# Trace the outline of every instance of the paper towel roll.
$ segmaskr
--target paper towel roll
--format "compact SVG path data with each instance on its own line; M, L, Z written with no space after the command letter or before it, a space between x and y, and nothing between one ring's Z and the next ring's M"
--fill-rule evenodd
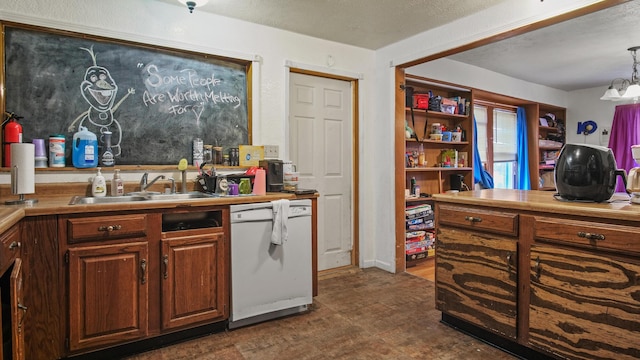
M35 193L35 163L34 158L35 146L31 143L13 143L10 145L11 153L11 182L12 194L16 195L21 194L31 194Z

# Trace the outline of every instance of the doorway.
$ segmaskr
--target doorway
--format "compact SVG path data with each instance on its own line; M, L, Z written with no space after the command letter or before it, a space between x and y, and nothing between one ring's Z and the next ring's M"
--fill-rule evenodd
M357 80L331 77L330 75L301 73L291 70L289 81L289 119L288 124L289 160L296 164L299 175L298 187L315 189L319 192L317 217L318 223L318 270L322 271L350 265L357 265L357 213L356 200L357 178L354 174L357 162L357 154L354 150L357 142L357 121L357 105L355 101L357 90Z

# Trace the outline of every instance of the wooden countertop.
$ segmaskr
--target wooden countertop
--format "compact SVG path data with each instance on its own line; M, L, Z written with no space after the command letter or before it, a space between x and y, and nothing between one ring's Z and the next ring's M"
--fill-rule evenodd
M617 220L640 221L640 204L630 204L628 195L622 194L615 194L608 202L598 203L576 202L557 200L553 197L555 193L550 191L493 189L468 191L452 194L433 194L434 201L452 203L496 207L518 210L536 211Z
M56 196L49 196L38 198L38 202L32 205L0 205L0 235L26 216L32 216L66 214L95 212L112 211L187 208L248 203L265 202L282 199L294 199L317 198L319 194L305 195L298 195L286 193L267 193L267 195L232 197L201 198L185 200L158 200L138 201L103 204L82 204L70 205L71 196L66 195Z

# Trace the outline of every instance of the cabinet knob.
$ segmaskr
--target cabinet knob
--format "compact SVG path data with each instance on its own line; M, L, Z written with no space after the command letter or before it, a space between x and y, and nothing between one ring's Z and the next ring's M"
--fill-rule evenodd
M478 217L466 216L465 215L465 220L471 222L471 223L480 222L482 221L482 219Z
M8 248L10 250L14 250L21 247L21 243L17 241L12 241Z
M113 232L111 231L123 229L121 225L109 225L107 226L100 226L97 231Z
M601 234L593 233L582 232L578 232L577 235L578 237L585 238L590 240L594 240L599 241L605 240L605 235Z

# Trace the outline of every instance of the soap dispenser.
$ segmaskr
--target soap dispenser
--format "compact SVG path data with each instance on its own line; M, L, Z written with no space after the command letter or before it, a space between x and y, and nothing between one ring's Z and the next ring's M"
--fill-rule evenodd
M113 178L111 181L111 196L123 196L124 194L124 190L123 181L120 175L120 170L115 168Z
M106 188L106 182L104 177L101 172L101 168L99 166L97 169L97 174L94 176L92 184L92 196L97 197L102 197L106 196L107 189Z

